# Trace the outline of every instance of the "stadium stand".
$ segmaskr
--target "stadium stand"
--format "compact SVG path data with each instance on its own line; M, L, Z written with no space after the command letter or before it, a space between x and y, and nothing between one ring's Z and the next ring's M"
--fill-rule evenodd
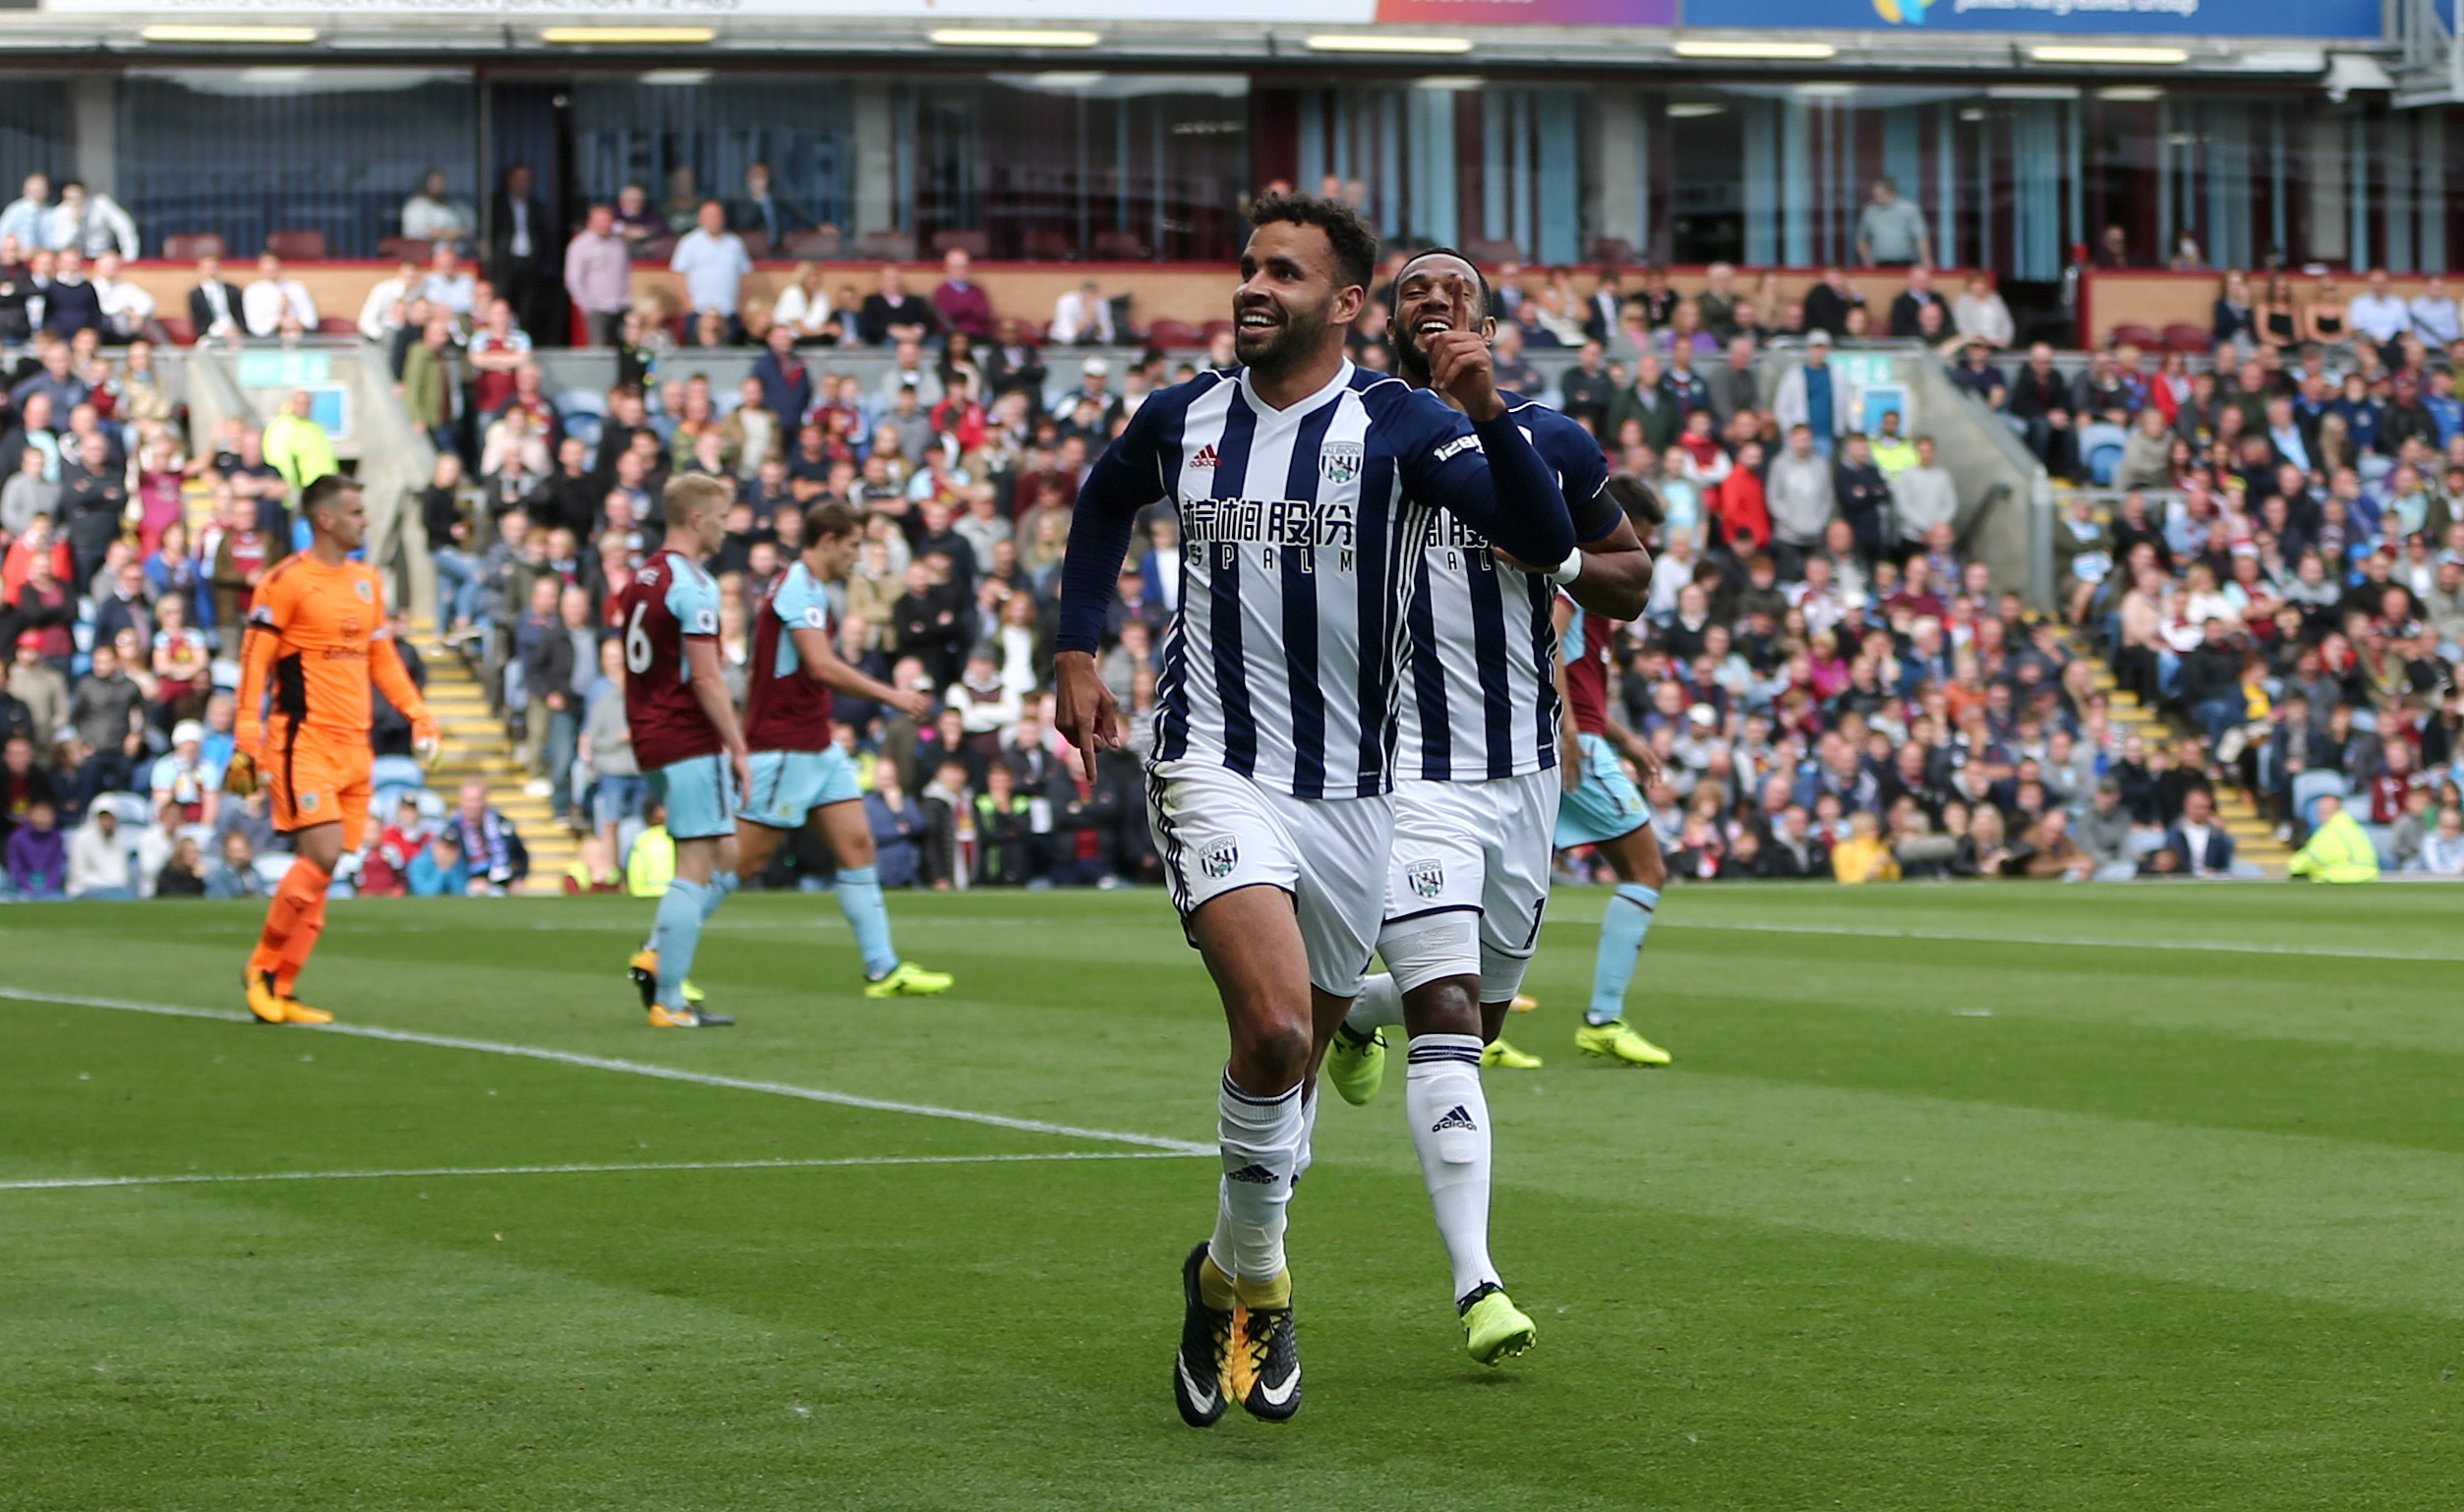
M16 896L244 890L283 860L261 804L220 794L239 624L255 578L297 541L296 492L320 472L351 466L368 484L416 673L447 732L445 765L423 774L398 718L379 720L381 837L336 885L369 892L614 890L652 815L625 751L608 605L657 535L660 486L681 471L728 477L741 498L720 556L728 664L741 676L748 611L797 548L805 508L835 496L868 517L863 562L839 592L846 653L876 675L933 692L938 715L921 723L844 701L839 738L859 756L885 882L925 887L1119 885L1156 876L1134 772L1149 731L1180 548L1168 510L1143 521L1100 665L1131 718L1131 748L1090 785L1064 758L1044 702L1058 560L1084 470L1146 394L1229 354L1228 327L1187 297L1219 273L1112 277L1099 262L1149 255L1131 232L1029 251L1099 262L971 272L980 233L937 232L926 268L909 232L851 239L867 268L774 263L723 278L727 242L770 254L766 231L641 239L586 228L568 249L563 309L459 262L454 232L387 240L390 268L320 263L322 234L277 230L261 264L194 264L228 253L216 235L171 235L135 295L19 311L0 443L1 638L13 657L0 709L0 846ZM2279 345L2239 329L2112 319L2095 352L2009 347L2015 326L1988 273L1527 268L1505 242L1471 249L1496 266L1500 375L1585 423L1665 510L1650 612L1618 634L1614 704L1677 879L2281 875L2333 795L2395 872L2455 875L2464 713L2453 671L2464 643L2464 346L2435 286L2357 293L2343 342ZM786 849L764 886L822 886L826 850ZM1380 302L1353 333L1357 361L1389 367ZM838 257L836 230L785 232L780 258ZM412 863L448 830L465 861L452 873Z

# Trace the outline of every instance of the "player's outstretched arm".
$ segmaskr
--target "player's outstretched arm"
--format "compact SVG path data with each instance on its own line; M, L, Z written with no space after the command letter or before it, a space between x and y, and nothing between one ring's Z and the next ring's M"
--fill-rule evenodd
M269 625L252 620L245 625L234 729L235 748L254 760L261 757L264 734L263 711L268 678L279 652L279 632Z
M840 657L826 630L797 625L791 632L806 676L839 692L887 704L920 721L930 714L931 698L917 690L900 690L873 678Z

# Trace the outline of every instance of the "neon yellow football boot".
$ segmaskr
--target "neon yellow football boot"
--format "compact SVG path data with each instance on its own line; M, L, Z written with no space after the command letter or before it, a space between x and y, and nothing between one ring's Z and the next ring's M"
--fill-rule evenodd
M1365 1106L1380 1089L1386 1052L1382 1027L1364 1036L1346 1024L1336 1029L1324 1060L1324 1076L1347 1103Z
M1459 1315L1464 1326L1467 1352L1482 1365L1494 1365L1529 1350L1536 1338L1536 1326L1529 1316L1516 1308L1501 1287L1486 1281L1458 1303Z
M1638 1034L1620 1018L1606 1024L1593 1025L1587 1022L1579 1027L1575 1039L1577 1047L1584 1054L1603 1057L1627 1065L1658 1067L1672 1064L1673 1057L1669 1053Z
M1501 1037L1483 1047L1480 1064L1485 1068L1519 1070L1539 1070L1544 1063L1541 1057L1517 1050Z
M955 983L951 974L927 970L903 960L899 964L879 979L869 981L863 992L867 998L884 999L899 996L931 996L947 992Z

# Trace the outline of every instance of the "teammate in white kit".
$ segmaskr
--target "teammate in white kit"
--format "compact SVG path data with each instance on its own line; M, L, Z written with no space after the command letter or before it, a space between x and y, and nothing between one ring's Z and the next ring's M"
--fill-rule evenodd
M1519 1353L1533 1341L1533 1323L1508 1299L1487 1250L1493 1139L1479 1070L1506 1052L1500 1029L1536 944L1549 889L1553 828L1567 777L1582 770L1561 733L1553 614L1560 584L1611 614L1639 614L1648 597L1651 559L1611 494L1600 441L1576 423L1550 408L1510 397L1508 411L1557 476L1583 546L1556 574L1527 569L1452 519L1436 520L1417 561L1409 613L1415 652L1402 711L1395 802L1397 835L1379 948L1388 972L1369 978L1328 1052L1327 1077L1349 1102L1364 1103L1377 1092L1384 1063L1383 1028L1400 1023L1409 1035L1405 1111L1454 1274L1452 1295L1471 1355L1486 1364ZM1458 331L1494 338L1487 282L1461 254L1437 248L1415 256L1397 272L1394 340L1399 371L1418 387L1429 382L1429 344Z
M1214 1234L1183 1262L1184 1331L1175 1362L1175 1400L1189 1424L1210 1425L1234 1397L1253 1415L1280 1421L1298 1409L1300 1377L1282 1235L1292 1181L1307 1158L1310 1073L1359 986L1381 921L1394 820L1390 799L1409 558L1422 548L1433 508L1448 510L1524 560L1557 564L1574 550L1574 530L1555 478L1508 416L1480 338L1458 331L1431 343L1432 381L1462 409L1346 361L1344 334L1366 303L1378 252L1375 234L1349 206L1311 197L1268 197L1256 204L1233 314L1241 370L1208 374L1148 397L1080 490L1065 567L1055 669L1059 726L1087 762L1120 743L1120 714L1095 671L1103 618L1138 510L1170 498L1182 528L1181 595L1165 638L1147 808L1174 901L1220 992L1232 1038L1218 1102L1221 1165Z

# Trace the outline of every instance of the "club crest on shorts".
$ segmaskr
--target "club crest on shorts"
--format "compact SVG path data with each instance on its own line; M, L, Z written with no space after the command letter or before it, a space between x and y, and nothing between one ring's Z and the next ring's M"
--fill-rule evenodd
M1420 860L1411 863L1406 870L1407 883L1415 895L1424 900L1434 900L1441 893L1444 883L1442 864L1435 860Z
M299 794L298 807L302 812L315 812L319 806L320 798L318 793L311 791Z
M1236 843L1227 843L1207 850L1201 856L1201 865L1206 876L1212 879L1221 879L1229 875L1235 868L1238 862L1238 848Z
M1320 473L1325 482L1337 485L1349 484L1361 474L1363 460L1363 445L1356 441L1327 441L1320 446Z

